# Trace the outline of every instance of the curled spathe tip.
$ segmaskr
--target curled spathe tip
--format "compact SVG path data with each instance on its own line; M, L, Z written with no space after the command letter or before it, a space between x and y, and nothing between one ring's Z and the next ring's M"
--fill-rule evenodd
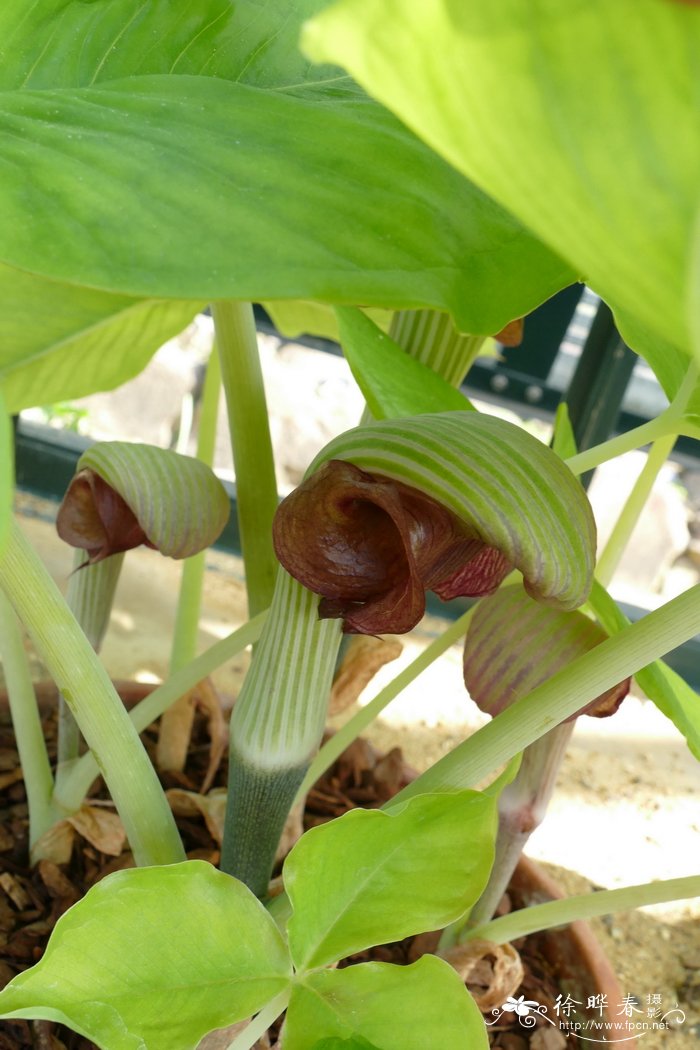
M342 618L344 632L361 634L404 633L415 627L425 612L425 593L430 589L446 600L459 596L480 596L494 592L512 567L501 551L487 545L453 513L429 496L393 479L367 472L346 461L330 460L300 485L279 507L272 530L275 549L283 568L308 589L321 596L319 615L323 618Z
M79 470L72 480L57 513L56 526L58 534L69 545L86 551L89 564L96 564L108 557L144 545L153 546L123 498L95 472L89 469Z

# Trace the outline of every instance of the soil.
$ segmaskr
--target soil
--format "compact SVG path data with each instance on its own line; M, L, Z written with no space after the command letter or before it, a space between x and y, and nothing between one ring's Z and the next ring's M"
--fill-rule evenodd
M2 865L0 903L0 986L39 959L56 920L92 885L111 872L133 865L133 858L127 849L113 856L114 817L101 781L97 782L91 798L98 825L74 834L70 859L63 863L43 859L32 870L28 863L28 829L26 799L7 711L0 708L0 851ZM309 793L302 823L306 830L358 806L376 807L391 797L410 779L401 752L397 747L380 757L369 741L357 740ZM199 712L185 773L162 777L164 786L169 789L188 856L218 863L219 844L216 826L200 812L188 815L178 805L179 791L198 792L210 774L211 722ZM20 1020L0 1022L0 1050L94 1050L94 1043L53 1022L29 1022ZM535 935L516 944L525 972L523 983L512 992L546 1006L550 1016L554 1016L554 1002L560 991L541 935ZM494 1050L571 1050L580 1045L574 1034L553 1043L543 1020L531 1029L522 1028L515 1013L503 1013L488 1033ZM437 946L437 934L427 934L368 950L340 963L343 967L371 959L407 965ZM486 958L475 969L467 984L472 992L483 995L494 983L493 967ZM51 752L55 745L55 715L51 696L43 693L44 727ZM150 755L154 757L158 730L153 726L142 735ZM227 765L222 759L215 773L214 787L224 785ZM502 901L502 910L520 906L517 897ZM273 1045L278 1030L270 1030L268 1043Z

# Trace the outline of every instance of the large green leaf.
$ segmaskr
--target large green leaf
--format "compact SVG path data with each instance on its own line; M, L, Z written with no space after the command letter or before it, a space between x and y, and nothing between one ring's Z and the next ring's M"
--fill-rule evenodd
M28 9L23 0L8 0L0 16L4 91L0 92L0 202L4 219L0 232L0 260L33 273L129 295L184 298L305 298L383 306L435 306L453 313L463 331L492 332L572 279L570 268L524 230L520 224L432 152L337 69L311 69L295 44L301 19L321 7L321 2L230 3L226 0L198 0L185 6L172 0L39 1Z
M291 965L282 937L262 905L244 885L201 861L189 861L182 864L122 871L105 878L59 920L41 962L12 981L0 995L0 1015L7 1017L44 1018L65 1023L106 1050L191 1050L205 1033L251 1016L288 985Z
M49 0L41 0L30 5L14 0L8 0L0 12L0 38L4 48L0 70L0 90L64 87L103 82L136 73L187 74L221 77L262 87L296 88L310 81L314 89L328 92L360 90L339 69L313 67L294 45L301 22L323 8L329 0L289 0L283 5L270 0L188 0Z
M458 975L448 964L434 956L426 955L410 966L403 967L378 963L361 964L334 971L323 971L308 975L294 988L287 1013L284 1043L285 1050L308 1050L314 1039L333 1036L344 1039L360 1036L382 1050L426 1050L433 1047L487 1050L488 1040L482 1016Z
M700 759L700 697L680 676L661 660L657 660L635 673L634 677L647 696L673 723L685 738L689 748L695 757ZM599 622L608 634L615 635L629 626L629 621L603 587L595 581L589 603Z
M623 338L628 345L646 358L669 400L673 399L680 387L688 368L689 361L688 356L647 324L642 323L639 318L625 311L617 309L615 313L615 322Z
M694 388L688 388L689 372L689 358L668 341L639 322L637 318L618 310L615 319L621 334L626 342L646 358L670 402L681 395L682 407L674 406L674 420L670 430L700 439L700 384L697 380L697 370L700 359L700 341L696 347L696 361L690 363L696 380ZM697 294L693 290L697 282L691 267L689 315L692 331L693 320L692 311L693 295Z
M12 428L5 404L1 388L0 389L0 556L2 553L8 536L12 511L14 488L14 450Z
M365 948L443 926L461 916L478 897L485 884L492 860L495 812L495 800L470 790L453 794L423 795L391 812L355 810L334 821L305 833L290 853L284 865L285 886L294 911L288 925L290 952L298 969L325 965Z
M472 410L473 406L464 395L426 365L405 353L396 342L358 309L349 307L336 308L341 345L352 372L375 418L398 418L424 413Z
M367 1040L362 1037L355 1036L348 1039L343 1039L336 1037L325 1038L315 1043L311 1050L380 1050L376 1045L370 1044Z
M280 300L264 302L263 306L270 316L275 326L282 335L290 339L306 334L324 338L336 342L340 342L340 334L335 309L330 305L310 300ZM364 311L383 331L388 331L394 312L375 308Z
M302 42L311 58L337 61L449 161L512 212L569 262L608 302L687 355L691 349L686 301L690 247L700 194L700 13L697 5L657 0L502 0L498 4L445 0L420 5L413 0L345 0L319 15L307 28Z
M700 358L700 207L695 218L693 234L693 241L689 279L687 287L687 311L693 344L696 357Z
M157 348L182 330L199 310L201 304L189 301L141 300L58 282L0 264L0 377L9 410L16 413L24 408L87 395L95 391L112 389L141 371Z

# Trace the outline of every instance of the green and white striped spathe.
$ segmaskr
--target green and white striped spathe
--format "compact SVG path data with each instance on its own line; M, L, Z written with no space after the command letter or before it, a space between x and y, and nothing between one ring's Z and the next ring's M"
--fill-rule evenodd
M341 620L318 620L318 598L279 567L273 600L263 634L233 712L231 727L232 748L237 758L259 770L285 769L307 763L322 737L331 685L341 633Z
M196 459L149 445L124 442L103 442L90 447L80 458L77 469L91 469L113 488L127 503L150 542L163 554L178 559L188 557L206 548L218 538L228 518L230 506L225 489L208 466Z
M406 311L395 312L389 335L409 354L430 368L452 385L458 388L485 341L485 337L459 333L455 328L450 315L434 310Z
M314 461L307 473L313 473L322 463L332 459L347 460L367 472L394 478L431 496L468 524L484 542L501 550L523 574L527 591L535 598L564 609L573 609L584 603L591 587L595 557L595 523L585 492L573 474L548 447L517 426L497 418L476 413L452 412L400 420L382 420L347 432L331 442Z

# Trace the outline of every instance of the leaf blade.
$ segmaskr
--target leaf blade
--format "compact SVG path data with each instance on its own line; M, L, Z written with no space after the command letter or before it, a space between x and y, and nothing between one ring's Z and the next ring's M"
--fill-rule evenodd
M361 1037L382 1050L425 1050L427 1046L467 1047L471 1050L486 1050L488 1042L481 1014L456 973L442 960L430 955L426 955L408 967L376 963L366 963L333 971L324 971L307 976L293 991L287 1017L285 1045L290 1050L307 1050L310 1037L335 1037L342 1040Z
M465 303L463 330L495 329L506 320L531 308L570 279L570 269L485 195L459 177L375 103L338 67L312 66L296 46L301 23L324 6L325 0L192 0L184 8L180 0L44 0L29 7L20 0L8 0L0 12L0 38L5 46L0 74L0 151L5 159L0 180L0 201L23 225L12 239L5 223L0 234L0 257L29 271L128 294L199 299L309 297L329 302L369 302L380 306Z
M36 966L14 979L0 995L0 1010L5 1017L44 1017L61 1020L109 1050L189 1050L205 1032L249 1017L288 985L290 966L283 940L264 908L243 885L202 862L192 861L167 867L132 869L108 876L60 919L43 958Z
M527 0L511 0L496 7L461 7L445 0L423 7L401 0L378 6L367 0L347 0L322 12L306 26L302 42L311 58L340 61L361 83L444 156L560 252L615 309L625 311L687 356L691 351L685 300L690 235L698 201L700 145L692 130L697 126L699 101L697 71L700 52L700 12L691 5L628 0L611 6L600 0L587 4L556 0L533 9ZM603 70L591 83L589 69ZM614 140L621 155L605 146ZM679 134L686 143L679 154Z
M16 413L25 408L52 403L88 395L96 391L113 389L139 372L158 348L185 328L204 303L185 301L136 299L66 284L0 265L0 297L4 304L0 325L0 374L9 410Z
M424 413L473 410L473 406L464 395L431 369L405 352L369 318L356 309L348 307L340 307L335 309L338 317L340 340L346 359L375 419L398 418Z
M298 968L321 966L366 947L442 926L462 915L479 894L488 874L493 846L495 800L469 791L456 794L420 796L393 812L357 810L303 835L290 854L284 866L285 884L294 911L288 925L290 951ZM324 884L324 894L319 896L317 886Z
M380 306L433 306L453 312L462 331L496 331L504 319L527 310L567 282L570 272L515 222L408 133L387 112L362 100L320 105L296 96L205 77L139 76L97 87L0 94L0 145L5 158L0 197L7 219L0 232L0 259L19 268L62 280L135 296L201 299L237 298L251 300L305 298ZM503 264L513 276L504 291ZM314 193L309 193L309 173L314 172Z

